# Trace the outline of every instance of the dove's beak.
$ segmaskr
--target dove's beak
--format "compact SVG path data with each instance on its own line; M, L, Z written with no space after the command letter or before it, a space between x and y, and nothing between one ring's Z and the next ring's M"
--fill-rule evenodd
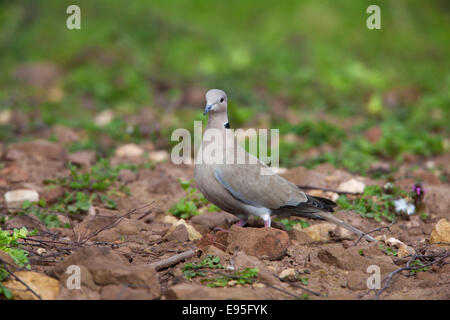
M212 109L214 105L212 104L207 104L204 111L204 115L205 115Z

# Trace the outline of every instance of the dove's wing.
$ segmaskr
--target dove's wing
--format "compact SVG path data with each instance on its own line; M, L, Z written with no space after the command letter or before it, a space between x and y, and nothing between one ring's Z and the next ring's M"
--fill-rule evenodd
M293 184L276 174L264 174L270 169L259 161L255 164L239 164L217 165L214 170L214 175L217 181L221 183L226 190L243 203L257 207L265 207L271 209L277 209L286 206L297 206L304 202L309 202L306 194Z

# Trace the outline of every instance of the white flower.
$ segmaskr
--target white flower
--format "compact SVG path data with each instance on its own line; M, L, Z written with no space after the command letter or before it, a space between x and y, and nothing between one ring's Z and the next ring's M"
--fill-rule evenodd
M408 214L409 215L413 215L415 212L415 208L414 204L409 203L404 199L399 199L394 201L395 209L396 212L398 213L403 212Z

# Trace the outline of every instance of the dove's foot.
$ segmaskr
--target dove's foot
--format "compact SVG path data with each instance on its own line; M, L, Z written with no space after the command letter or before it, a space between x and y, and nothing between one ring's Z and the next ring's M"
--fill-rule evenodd
M242 219L235 224L235 225L241 227L245 226L247 223L247 219Z
M265 217L263 218L264 220L264 226L267 227L271 227L271 220L270 216Z

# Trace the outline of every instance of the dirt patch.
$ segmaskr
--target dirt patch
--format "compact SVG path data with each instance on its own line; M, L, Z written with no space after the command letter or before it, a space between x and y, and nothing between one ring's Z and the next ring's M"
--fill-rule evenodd
M193 167L162 163L153 168L139 167L144 161L137 161L137 169L122 168L117 176L117 183L126 187L129 192L117 192L113 197L117 208L108 208L99 201L83 214L59 214L58 219L65 221L66 227L47 227L39 217L34 215L16 216L7 210L3 200L5 192L21 188L33 189L49 204L58 204L68 189L60 186L48 187L44 180L68 176L67 160L78 165L81 172L88 172L97 157L93 152L80 152L69 154L62 145L40 140L0 147L4 165L0 172L1 215L6 218L2 229L26 227L39 230L38 234L23 242L30 255L31 271L50 276L60 284L57 299L303 299L305 294L311 299L374 299L376 291L367 288L368 266L378 266L382 280L407 263L408 257L399 258L395 255L398 249L389 247L383 239L393 237L407 246L426 255L439 256L449 248L431 244L429 240L446 239L446 223L438 221L449 218L448 201L449 185L430 175L425 169L410 172L411 178L399 178L395 183L407 189L415 182L414 173L423 180L426 191L421 212L430 213L425 219L416 213L407 219L400 219L391 226L385 221L380 223L351 211L337 211L336 216L362 230L368 231L383 227L371 235L381 240L377 244L368 243L322 222L304 219L315 228L306 231L299 224L288 230L279 221L272 224L280 228L262 228L262 221L252 219L248 228L233 226L238 219L227 212L205 212L183 222L168 214L168 209L186 195L178 180L187 180L193 177ZM390 285L381 295L381 299L450 299L450 285L448 258L440 262L417 272L405 270L396 274ZM335 190L342 182L357 179L367 184L384 185L384 180L374 181L323 165L313 171L301 167L289 170L283 175L294 183ZM186 279L183 268L186 263L199 263L209 257L219 257L223 268L215 270L208 277L219 277L219 273L233 274L257 267L259 271L251 283L242 284L231 282L225 287L211 288L202 283L203 276ZM192 249L196 254L158 271L148 265L165 260ZM70 265L78 266L81 273L81 290L69 290L66 285L71 273L65 273ZM320 196L331 196L325 191L316 190L310 193ZM150 207L133 210L154 201ZM310 236L315 229L318 236Z

